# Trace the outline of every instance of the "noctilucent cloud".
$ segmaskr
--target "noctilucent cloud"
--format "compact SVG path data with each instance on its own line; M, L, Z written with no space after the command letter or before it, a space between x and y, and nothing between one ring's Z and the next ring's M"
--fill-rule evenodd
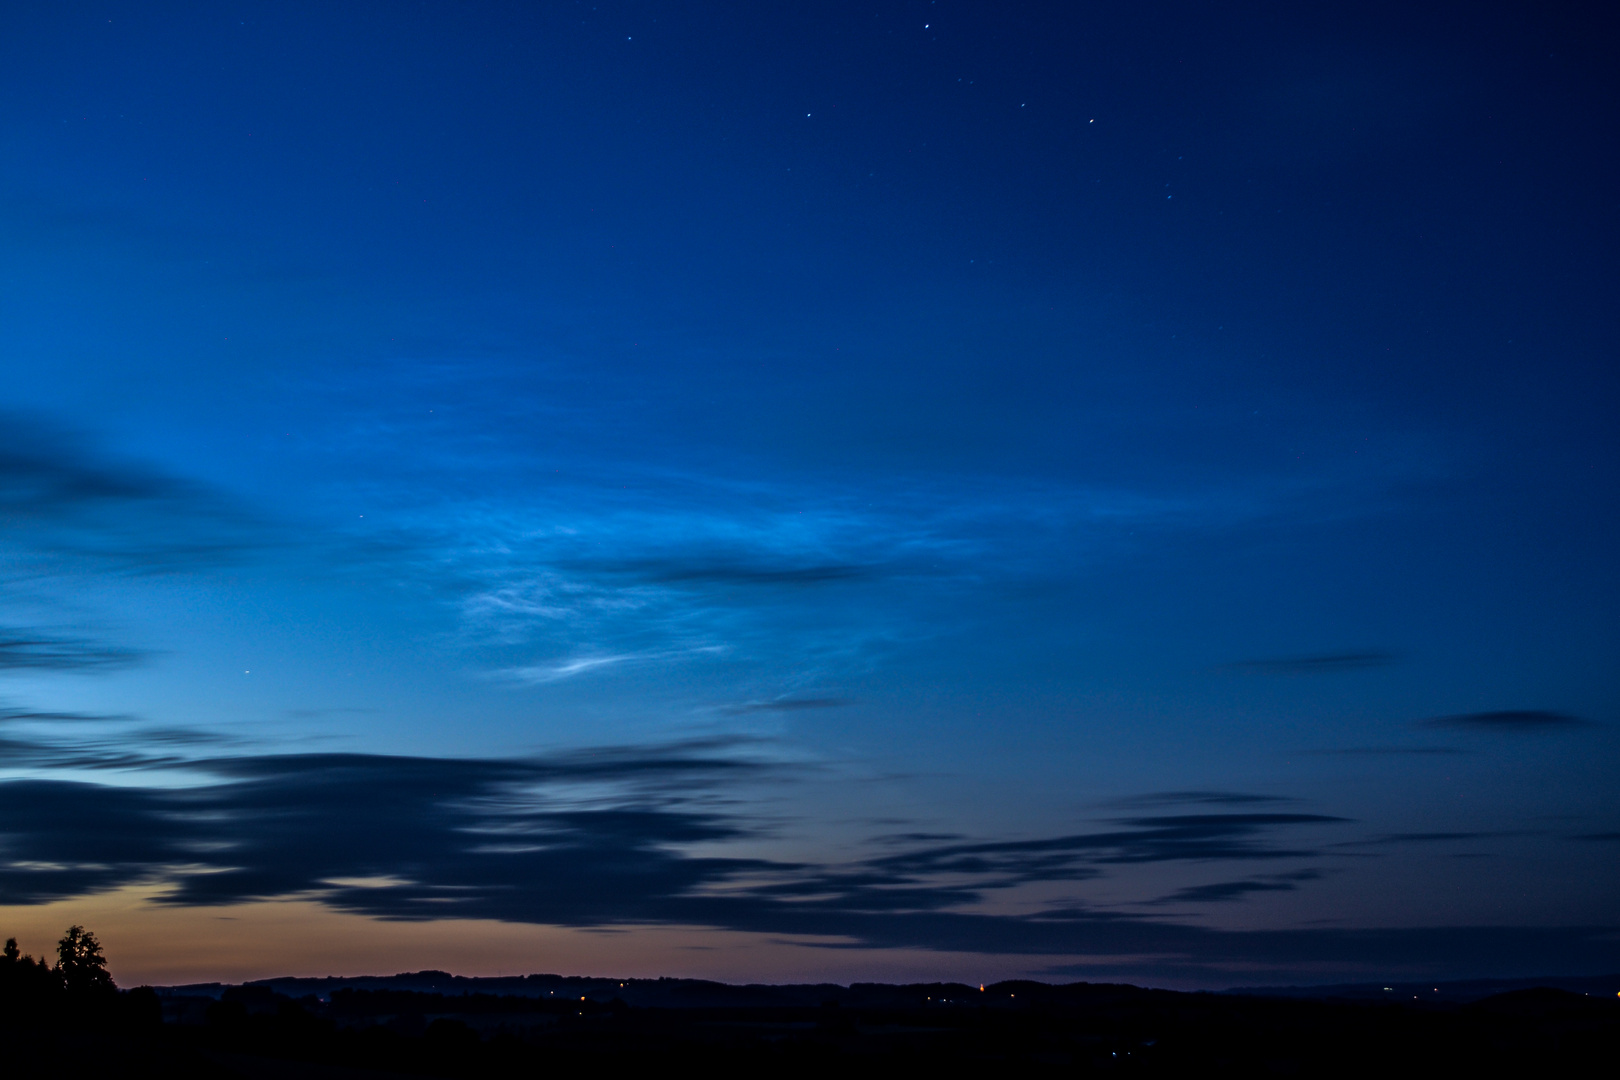
M540 4L277 3L9 5L0 29L0 930L40 953L70 921L96 930L122 983L417 970L700 976L747 981L1033 977L1201 986L1620 970L1620 465L1614 24L1521 5L986 5L955 0L793 5L562 1Z

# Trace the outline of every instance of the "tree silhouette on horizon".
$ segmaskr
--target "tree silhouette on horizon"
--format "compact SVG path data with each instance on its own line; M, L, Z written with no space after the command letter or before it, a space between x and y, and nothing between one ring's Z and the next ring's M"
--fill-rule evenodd
M58 960L54 969L67 993L76 997L109 993L117 988L106 968L107 962L99 942L93 933L76 924L69 927L57 945Z

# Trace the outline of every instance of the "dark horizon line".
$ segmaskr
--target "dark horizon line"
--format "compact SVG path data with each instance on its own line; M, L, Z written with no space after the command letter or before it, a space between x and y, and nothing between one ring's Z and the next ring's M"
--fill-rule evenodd
M411 982L421 992L435 992L431 987L446 983L463 988L463 992L477 992L478 985L555 984L579 988L595 984L610 990L636 987L703 986L739 990L843 989L936 987L989 993L999 988L1023 985L1056 988L1083 986L1127 986L1147 990L1172 990L1176 988L1120 979L1052 981L1033 978L1003 979L976 984L949 980L901 982L861 981L782 982L734 982L686 976L629 977L574 975L540 972L519 975L463 976L435 968L389 975L278 976L235 982L213 981L152 986L161 996L216 996L207 992L234 988L321 985L336 990L349 988L409 991L412 987L374 985ZM1591 975L1489 976L1461 979L1420 980L1404 977L1399 979L1299 984L1234 985L1221 989L1194 992L1256 996L1353 996L1375 991L1399 994L1414 990L1439 995L1439 1000L1455 1000L1455 995L1477 990L1479 997L1509 989L1579 985L1611 987L1620 995L1620 971Z

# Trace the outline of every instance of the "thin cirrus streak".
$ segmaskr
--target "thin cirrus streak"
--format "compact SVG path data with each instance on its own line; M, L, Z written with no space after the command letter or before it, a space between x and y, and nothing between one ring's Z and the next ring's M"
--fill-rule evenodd
M627 653L576 657L551 663L536 664L502 670L495 673L499 677L530 685L539 685L561 681L607 668L621 665L665 661L702 654L713 654L725 652L724 646L695 646L685 649L638 653Z
M560 681L571 677L636 659L633 654L581 657L552 664L527 666L509 669L500 673L518 682L538 684Z

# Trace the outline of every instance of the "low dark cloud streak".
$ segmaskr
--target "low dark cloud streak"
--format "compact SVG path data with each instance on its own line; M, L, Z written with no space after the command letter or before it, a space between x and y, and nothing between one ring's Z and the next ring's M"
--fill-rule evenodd
M1241 805L1296 802L1290 797L1237 792L1202 790L1188 790L1153 793L1108 801L1102 805L1118 807L1144 807L1162 805L1195 804L1222 805Z
M737 715L765 712L793 712L837 708L852 704L850 699L834 697L819 697L815 698L786 698L763 701L747 702L725 707L724 712Z
M1302 675L1327 674L1384 667L1395 663L1398 658L1396 654L1387 651L1370 650L1364 651L1290 657L1262 658L1236 662L1226 665L1226 670L1262 674Z
M81 441L25 417L0 416L0 515L8 525L0 549L10 551L15 573L84 565L103 570L155 573L228 561L268 545L264 527L216 492L142 465L95 456Z
M1236 901L1258 892L1297 891L1300 883L1320 879L1320 871L1307 869L1288 873L1187 887L1152 901L1153 905L1167 905L1193 903L1214 903Z
M0 671L17 670L94 671L115 669L133 665L143 659L143 654L136 650L118 647L84 638L61 636L35 630L0 628Z
M1322 756L1441 756L1462 754L1467 752L1459 748L1439 746L1366 746L1306 751L1311 755Z
M1415 832L1387 834L1362 840L1346 841L1334 846L1339 847L1376 846L1396 846L1410 844L1429 844L1468 840L1490 839L1513 835L1509 833L1499 832L1438 831L1434 832Z
M1527 732L1560 730L1590 725L1590 721L1567 713L1542 710L1503 710L1461 714L1439 717L1424 721L1424 726L1485 731L1506 731Z

